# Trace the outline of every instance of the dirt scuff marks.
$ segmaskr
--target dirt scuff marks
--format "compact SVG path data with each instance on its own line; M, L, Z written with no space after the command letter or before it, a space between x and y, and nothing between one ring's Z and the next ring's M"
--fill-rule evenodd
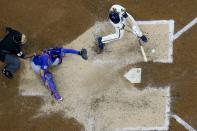
M0 126L0 130L5 131L36 131L51 130L62 131L66 129L70 131L82 131L80 130L84 128L75 121L77 120L71 119L66 119L62 117L61 113L56 113L43 117L34 117L37 113L38 109L42 106L42 102L41 98L35 97L23 97L18 95L18 88L20 76L18 71L13 80L8 80L0 75L0 93L1 91L0 100L0 119L1 123ZM2 65L1 63L1 67L2 69Z

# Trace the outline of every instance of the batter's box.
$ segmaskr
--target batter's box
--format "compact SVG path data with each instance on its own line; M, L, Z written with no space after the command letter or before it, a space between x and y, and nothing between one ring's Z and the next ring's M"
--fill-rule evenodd
M161 21L139 21L138 23L142 29L149 39L149 40L148 44L144 46L145 51L147 56L149 60L150 61L166 63L172 63L173 61L173 43L174 25L174 21L172 20L163 20Z
M99 54L95 53L93 48L95 43L96 43L95 38L98 36L103 36L114 32L114 28L107 22L97 22L96 24L70 44L70 47L74 47L75 45L80 43L80 47L86 47L88 50L90 60L97 64L110 64L114 63L118 64L129 64L136 63L144 61L140 48L137 38L133 35L129 29L130 28L126 28L125 34L121 40L118 40L111 43L107 44L105 49L103 53L98 55ZM138 23L142 31L148 38L148 43L144 46L145 54L147 55L148 61L167 63L172 63L173 61L173 44L174 22L173 20L160 20L156 21L138 21Z

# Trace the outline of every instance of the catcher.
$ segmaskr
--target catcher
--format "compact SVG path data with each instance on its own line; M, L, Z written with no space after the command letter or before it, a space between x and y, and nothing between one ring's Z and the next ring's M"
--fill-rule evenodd
M110 43L111 42L122 38L124 34L125 30L124 30L126 22L128 22L130 25L132 29L132 32L144 43L148 42L146 37L141 31L133 17L127 12L125 8L119 5L114 5L110 8L109 13L109 18L110 22L115 29L115 33L107 35L107 36L98 37L97 40L98 42L98 46L101 52L104 48L106 43Z
M55 47L57 48L50 48L42 52L42 53L38 55L34 55L32 59L31 65L34 71L38 74L39 74L44 84L54 97L57 101L61 101L63 99L58 92L56 88L56 86L53 80L53 75L47 70L49 66L55 66L61 64L62 62L63 57L67 54L73 54L80 55L83 59L87 60L88 58L87 54L87 50L85 49L81 49L81 51L79 51L72 49L68 49L60 47Z

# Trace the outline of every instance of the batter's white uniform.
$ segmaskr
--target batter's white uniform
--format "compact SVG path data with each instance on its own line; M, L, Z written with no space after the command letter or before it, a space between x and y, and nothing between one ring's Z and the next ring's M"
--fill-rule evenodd
M125 30L124 31L125 24L128 18L129 19L130 19L132 23L131 22L132 26L132 32L138 37L142 37L143 34L142 33L136 22L132 16L128 13L128 11L127 13L125 8L119 5L114 5L110 8L110 12L118 12L114 15L113 13L112 13L111 17L109 14L110 23L114 26L115 30L115 33L107 35L108 36L103 36L101 40L102 43L107 43L111 42L115 40L121 39L123 37ZM117 13L118 15L117 17L116 15Z

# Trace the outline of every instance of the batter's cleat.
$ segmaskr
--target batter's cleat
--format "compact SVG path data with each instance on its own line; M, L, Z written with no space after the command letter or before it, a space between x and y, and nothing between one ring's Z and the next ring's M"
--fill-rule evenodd
M102 37L98 37L97 39L98 43L98 46L100 50L103 50L105 45L102 41Z
M4 68L2 71L3 75L7 78L12 79L13 77L12 73Z

